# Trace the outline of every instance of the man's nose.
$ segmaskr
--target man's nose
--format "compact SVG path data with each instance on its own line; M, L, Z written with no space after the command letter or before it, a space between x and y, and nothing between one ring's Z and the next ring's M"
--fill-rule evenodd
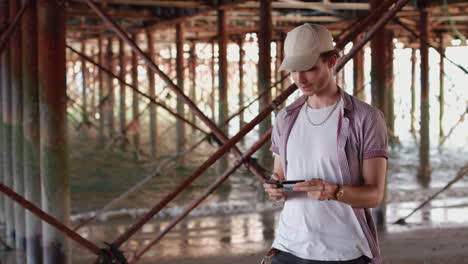
M298 83L302 83L305 82L305 76L304 72L296 72L296 78Z

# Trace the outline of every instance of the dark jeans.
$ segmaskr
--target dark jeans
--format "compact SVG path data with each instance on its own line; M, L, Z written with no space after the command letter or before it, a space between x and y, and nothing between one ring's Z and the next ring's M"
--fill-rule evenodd
M308 260L297 257L287 252L280 251L275 255L273 256L271 264L368 264L370 260L367 256L362 256L356 259L345 261L328 261L312 260Z

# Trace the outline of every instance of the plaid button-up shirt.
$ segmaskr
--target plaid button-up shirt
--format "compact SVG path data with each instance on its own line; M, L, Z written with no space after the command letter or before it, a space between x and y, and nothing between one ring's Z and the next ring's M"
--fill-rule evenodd
M337 129L337 152L340 169L342 173L345 185L356 186L364 185L364 180L362 174L363 160L378 157L388 158L388 152L387 147L388 143L386 123L382 113L378 109L359 100L340 89L341 97L343 101L343 107L340 111L339 119ZM301 107L307 100L307 96L304 95L278 113L272 133L272 143L270 150L280 156L281 161L285 176L287 180L287 144L290 132L299 114ZM373 257L372 264L381 264L382 262L378 245L376 228L369 208L352 208L368 241Z

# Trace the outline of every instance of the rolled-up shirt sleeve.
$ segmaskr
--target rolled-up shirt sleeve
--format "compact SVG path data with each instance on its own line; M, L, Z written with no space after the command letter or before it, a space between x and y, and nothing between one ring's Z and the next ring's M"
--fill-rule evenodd
M377 157L381 157L388 158L388 139L386 123L382 112L374 108L367 116L363 124L364 134L363 159L368 159Z
M279 150L279 141L280 141L279 137L279 133L277 124L276 123L273 127L272 131L271 140L271 145L269 150L275 154L280 155Z

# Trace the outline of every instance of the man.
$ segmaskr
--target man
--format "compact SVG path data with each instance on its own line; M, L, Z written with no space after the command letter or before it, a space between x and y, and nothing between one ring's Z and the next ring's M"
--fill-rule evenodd
M274 184L263 184L271 200L284 201L284 206L279 219L274 242L266 260L274 264L346 263L351 264L371 263L378 264L382 263L377 243L376 230L369 208L376 207L383 200L387 159L387 142L386 125L381 112L375 108L349 95L337 86L334 76L334 70L339 54L334 48L332 36L325 27L307 23L296 28L287 34L285 42L285 58L279 70L289 70L293 80L304 95L279 112L273 129L271 150L275 157L272 180L306 180L295 184L292 192L286 191Z

